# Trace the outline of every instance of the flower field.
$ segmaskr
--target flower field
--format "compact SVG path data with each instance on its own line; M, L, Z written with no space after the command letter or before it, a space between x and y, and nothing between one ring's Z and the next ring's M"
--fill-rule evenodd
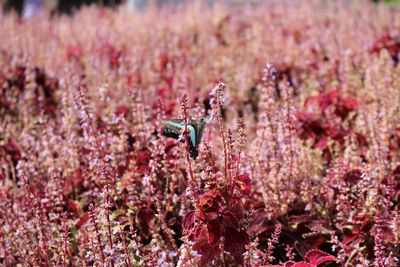
M40 14L27 21L9 12L0 15L0 266L280 266L284 267L347 266L400 266L400 10L399 6L365 1L313 1L268 1L256 4L208 5L196 1L176 6L150 7L132 12L122 6L114 10L92 6L83 8L71 16Z

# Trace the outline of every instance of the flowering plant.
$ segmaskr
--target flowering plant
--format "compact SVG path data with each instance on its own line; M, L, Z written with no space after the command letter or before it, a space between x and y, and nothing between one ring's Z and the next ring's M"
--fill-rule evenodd
M197 2L177 6L153 7L133 12L122 6L114 11L94 6L85 7L68 17L44 14L25 21L14 14L0 14L0 185L0 266L289 266L293 267L338 266L398 266L400 233L400 103L398 7L361 1L287 1L269 2L254 5L246 4L227 7L220 3L207 5ZM177 140L163 136L163 121L175 121ZM191 122L205 119L201 136Z

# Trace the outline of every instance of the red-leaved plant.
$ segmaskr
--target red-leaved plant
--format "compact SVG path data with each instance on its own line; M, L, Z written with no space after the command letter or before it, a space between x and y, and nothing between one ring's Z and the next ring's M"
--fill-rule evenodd
M40 12L29 20L12 13L1 13L0 49L0 266L319 266L398 266L400 234L400 99L398 6L355 1L274 1L226 6L222 2L209 5L198 2L173 6L151 6L134 11L126 4L113 10L98 6L83 7L69 16ZM174 119L182 130L178 141L161 135L162 121ZM201 140L191 124L199 119L206 121ZM192 158L190 151L198 144L198 158Z

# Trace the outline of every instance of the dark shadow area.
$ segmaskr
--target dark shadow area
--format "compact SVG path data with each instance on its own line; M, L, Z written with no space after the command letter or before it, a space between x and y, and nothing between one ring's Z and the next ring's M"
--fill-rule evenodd
M111 8L115 7L123 2L123 0L55 0L57 3L56 8L52 12L64 14L72 14L75 10L79 10L82 6L87 5L96 4ZM2 10L6 12L14 11L21 15L23 11L24 5L24 0L6 0Z
M4 5L3 7L3 11L7 12L14 11L18 13L19 14L21 14L23 9L23 4L24 0L7 0Z

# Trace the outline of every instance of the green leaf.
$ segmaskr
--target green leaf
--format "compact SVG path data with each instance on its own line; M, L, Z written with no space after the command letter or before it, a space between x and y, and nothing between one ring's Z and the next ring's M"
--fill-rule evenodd
M110 214L110 219L113 221L114 220L120 216L121 216L125 215L125 211L121 209L118 209L114 211Z
M77 238L78 230L74 224L70 229L70 235L72 247L72 249L74 253L77 252Z

